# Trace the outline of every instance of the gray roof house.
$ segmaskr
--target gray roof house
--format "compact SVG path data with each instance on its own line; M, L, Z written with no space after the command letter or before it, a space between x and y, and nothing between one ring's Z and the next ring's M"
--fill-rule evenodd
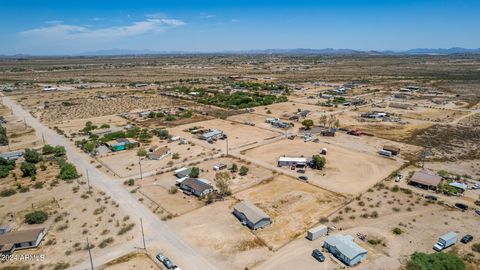
M46 233L45 228L39 228L37 229L32 229L20 231L11 232L1 235L0 236L0 253L11 253L19 249L36 248L44 238Z
M24 155L24 152L22 151L16 151L14 152L5 152L0 154L0 158L1 157L8 160L16 160L20 158Z
M196 196L200 197L208 194L212 192L213 192L213 187L204 180L199 179L195 178L187 178L182 181L179 183L181 189L187 192L190 192Z
M233 214L243 223L241 224L247 225L250 229L255 230L260 228L264 228L272 223L271 218L263 211L250 202L242 201L235 205L233 209Z
M183 178L188 177L192 169L191 167L184 167L179 169L178 169L174 171L174 175L178 178Z
M353 237L349 235L342 235L334 235L327 237L324 243L323 247L348 266L352 266L357 264L366 259L368 251L358 245L353 241Z

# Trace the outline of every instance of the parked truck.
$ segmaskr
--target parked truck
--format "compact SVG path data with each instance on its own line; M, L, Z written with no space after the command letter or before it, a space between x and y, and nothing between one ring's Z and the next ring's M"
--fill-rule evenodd
M433 247L433 249L437 251L441 251L453 245L457 242L458 235L454 232L450 232L446 234L441 236L438 240L438 241Z

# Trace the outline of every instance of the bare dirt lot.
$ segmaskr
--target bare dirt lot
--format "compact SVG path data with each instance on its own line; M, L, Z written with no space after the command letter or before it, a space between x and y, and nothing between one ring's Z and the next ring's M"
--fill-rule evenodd
M231 199L221 202L217 202L194 211L174 219L168 222L172 229L176 231L203 255L211 260L221 269L244 270L246 267L250 268L255 265L271 256L272 252L259 241L255 235L251 233L249 229L242 225L232 213L232 208L236 201Z
M320 217L327 216L340 206L343 202L343 198L337 195L287 176L277 176L271 181L266 182L241 192L234 195L237 199L249 201L255 204L263 210L273 219L273 224L255 233L261 238L268 246L275 250L303 234L306 230L319 221Z
M106 115L108 116L103 116L90 118L76 119L66 121L60 124L55 125L61 130L68 136L72 135L73 133L77 133L84 128L86 123L89 121L94 125L99 127L103 124L107 124L111 126L111 127L115 126L119 127L127 124L127 120L117 115Z
M261 164L268 164L270 166L276 166L278 158L283 155L297 157L299 156L310 157L314 154L318 154L323 147L327 147L328 151L326 158L326 165L324 169L319 171L317 170L307 169L305 174L308 176L311 183L330 190L344 194L355 194L364 191L387 176L401 165L400 161L381 157L374 153L367 154L323 142L318 143L310 142L305 143L303 140L296 139L294 140L283 140L246 151L245 156L256 160ZM288 172L292 172L289 167L283 167L282 170Z
M19 150L23 150L25 148L30 148L38 146L41 144L41 140L36 136L35 132L23 119L19 119L10 113L10 109L4 106L0 106L0 114L7 123L1 125L6 128L7 132L7 136L9 140L9 146L0 146L0 151L3 152Z
M118 270L129 269L135 270L133 269L145 270L149 269L154 270L158 270L162 269L148 255L143 253L132 253L117 259L100 268L100 269L105 270Z

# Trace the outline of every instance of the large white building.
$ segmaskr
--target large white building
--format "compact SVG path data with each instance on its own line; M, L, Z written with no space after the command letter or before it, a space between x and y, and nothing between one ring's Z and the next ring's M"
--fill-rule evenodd
M289 157L283 156L278 159L277 166L279 167L286 166L290 166L305 167L307 164L307 159L303 157Z

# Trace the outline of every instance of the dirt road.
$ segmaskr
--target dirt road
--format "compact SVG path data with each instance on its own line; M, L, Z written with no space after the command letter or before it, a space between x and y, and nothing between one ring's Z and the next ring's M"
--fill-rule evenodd
M8 97L2 97L3 104L12 108L14 114L21 119L24 119L36 132L39 139L43 136L48 144L64 146L66 150L69 161L75 165L80 173L84 173L88 170L90 181L92 185L105 192L115 201L119 203L122 210L134 220L139 221L142 217L145 231L145 236L147 244L147 249L153 246L158 247L179 266L183 269L196 269L201 270L218 269L200 255L188 244L171 230L166 223L160 220L147 208L126 190L122 186L116 179L104 174L90 163L91 158L87 155L78 151L67 139L45 126L15 102ZM78 266L71 269L88 269L82 265ZM94 261L96 267L105 262ZM137 229L140 228L139 222L137 222ZM124 252L112 251L120 254ZM125 248L130 249L127 244Z

